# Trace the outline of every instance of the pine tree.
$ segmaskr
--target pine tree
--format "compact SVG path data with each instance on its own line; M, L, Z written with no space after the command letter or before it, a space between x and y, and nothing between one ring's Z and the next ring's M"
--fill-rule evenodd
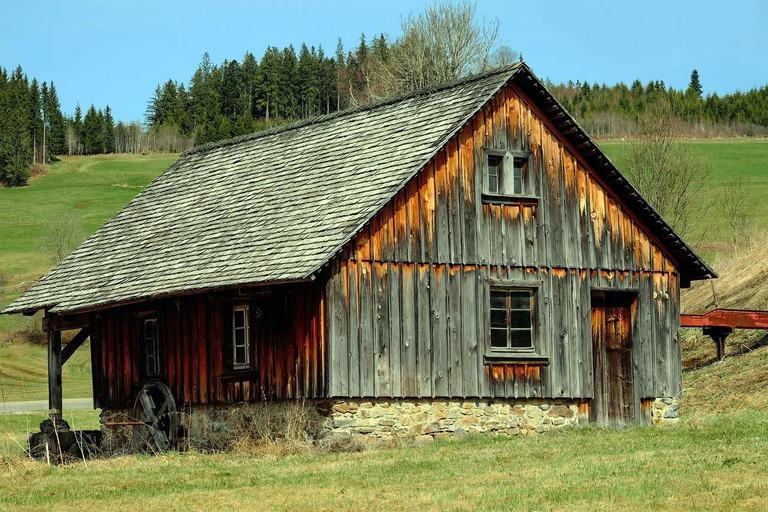
M276 104L280 86L280 54L277 48L273 46L269 46L265 52L260 62L257 75L257 84L258 96L256 108L260 116L263 116L268 123L271 117L275 117L277 113Z
M65 153L65 121L61 109L54 82L51 80L46 105L46 115L49 128L49 132L47 140L48 151L49 155L60 155Z
M104 153L110 154L115 152L115 131L114 120L109 106L107 105L104 111L102 133Z
M83 121L84 129L84 138L85 154L92 155L103 153L103 115L101 111L97 111L92 103Z
M29 167L32 157L30 130L29 97L29 86L28 81L22 70L21 66L18 66L3 88L4 92L0 107L5 114L2 116L4 121L0 131L0 180L9 186L19 186L25 183L29 176Z
M701 85L698 70L694 69L691 74L690 80L688 88L692 90L701 98L703 90Z

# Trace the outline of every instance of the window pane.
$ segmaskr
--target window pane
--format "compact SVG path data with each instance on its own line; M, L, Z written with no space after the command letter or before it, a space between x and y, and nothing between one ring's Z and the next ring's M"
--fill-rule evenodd
M506 310L499 310L491 309L491 326L499 328L507 328L507 314Z
M245 311L240 309L236 309L238 310L234 310L234 324L235 328L237 328L244 327L245 323Z
M243 346L239 347L236 347L235 350L234 364L238 365L240 364L244 364L247 362L246 353L246 348Z
M523 168L525 164L525 160L517 158L514 161L514 168L513 172L514 184L514 194L522 194L522 174Z
M502 309L506 309L507 292L491 291L490 298L490 302L491 308Z
M531 316L529 311L511 311L511 318L510 327L515 328L526 328L526 329L531 327Z
M487 191L490 193L498 193L500 188L502 165L503 160L500 156L488 155L488 184Z
M236 347L239 346L245 346L245 330L241 328L239 329L235 329L234 335L235 335L234 343Z
M507 329L499 329L491 328L491 346L495 348L507 348Z
M532 347L531 336L531 331L526 329L527 330L511 330L511 346L516 348Z
M531 307L530 301L531 293L526 291L521 292L511 292L511 309L516 310L529 310Z

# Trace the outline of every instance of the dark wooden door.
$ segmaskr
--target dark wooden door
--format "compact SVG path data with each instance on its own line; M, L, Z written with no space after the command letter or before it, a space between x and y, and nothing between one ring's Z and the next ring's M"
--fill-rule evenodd
M637 422L634 392L632 352L633 311L636 295L631 293L592 291L592 326L593 348L594 396L590 409L590 420L600 426L619 428Z

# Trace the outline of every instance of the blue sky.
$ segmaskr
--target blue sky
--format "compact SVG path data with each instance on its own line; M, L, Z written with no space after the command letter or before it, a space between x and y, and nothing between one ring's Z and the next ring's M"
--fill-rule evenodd
M260 57L268 45L321 45L331 54L340 36L347 47L355 46L361 33L399 35L400 18L432 2L391 0L385 2L335 1L324 2L219 0L91 1L35 1L4 0L0 21L0 66L10 69L20 63L28 76L55 82L64 111L71 114L78 100L84 108L109 104L118 120L143 120L144 109L157 84L171 78L187 83L205 51L209 52L214 63L241 58L247 50ZM698 68L705 92L725 93L768 85L768 3L764 0L700 1L566 1L532 2L477 0L477 11L488 18L498 17L504 42L522 54L539 78L549 77L555 82L579 79L611 84L620 81L662 79L669 85L680 89L688 85L691 69Z

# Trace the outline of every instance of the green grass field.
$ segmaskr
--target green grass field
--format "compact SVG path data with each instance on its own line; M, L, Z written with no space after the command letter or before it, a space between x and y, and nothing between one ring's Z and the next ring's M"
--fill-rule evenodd
M54 467L16 457L7 461L0 470L0 508L18 510L212 510L659 510L765 510L768 506L768 414L741 414L702 418L669 428L639 427L621 431L582 428L531 437L473 437L460 441L436 441L427 446L393 448L361 453L277 455L215 454L168 454L155 458L132 456Z

